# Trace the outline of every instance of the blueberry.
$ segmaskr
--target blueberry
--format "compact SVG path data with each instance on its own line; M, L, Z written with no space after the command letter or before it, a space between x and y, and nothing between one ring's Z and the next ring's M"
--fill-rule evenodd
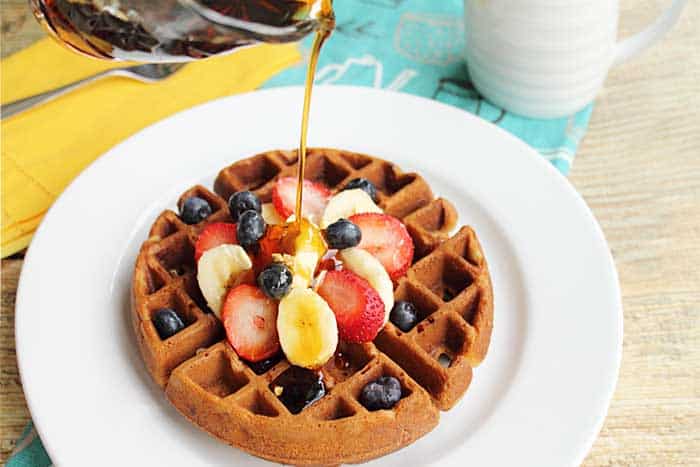
M238 221L240 215L246 211L251 210L261 213L261 201L256 195L249 191L242 191L234 194L229 198L228 204L231 217L234 223Z
M399 328L402 332L408 332L414 327L418 320L416 308L412 303L405 301L396 301L390 313L390 321Z
M293 278L291 270L285 265L281 263L272 263L261 271L257 279L258 287L269 297L275 299L280 299L288 293L292 284Z
M270 388L288 409L293 414L297 414L306 407L317 401L325 395L325 386L319 373L304 368L292 366L270 383Z
M361 189L367 193L371 197L374 202L377 202L377 190L375 186L372 182L365 178L356 178L347 183L344 190L355 189Z
M152 319L154 325L161 339L164 340L181 331L185 326L182 320L174 310L170 308L162 308L155 313Z
M207 218L212 213L212 209L208 202L202 198L195 196L193 196L188 198L182 203L180 217L187 224L195 224L200 222Z
M246 362L249 367L258 375L260 375L266 372L279 362L281 359L281 353L279 353L274 356L264 360L257 362Z
M339 220L328 226L325 232L325 238L330 248L337 249L343 249L356 246L360 243L362 236L360 228L357 225L346 219L339 219Z
M383 376L374 381L367 384L362 390L360 397L360 401L364 407L371 411L383 409L391 409L400 399L402 395L402 391L400 383L396 378L389 376Z
M253 210L249 210L241 214L238 220L237 227L237 238L239 243L244 247L250 247L256 245L260 239L264 236L266 229L266 224L261 214Z

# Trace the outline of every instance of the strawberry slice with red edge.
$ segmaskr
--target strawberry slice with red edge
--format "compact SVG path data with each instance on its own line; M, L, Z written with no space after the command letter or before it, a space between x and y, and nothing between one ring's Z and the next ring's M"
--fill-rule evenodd
M335 315L340 338L348 342L360 343L372 341L377 335L383 325L385 310L384 304L379 295L365 279L348 270L328 271L317 289L317 293L326 301Z
M238 244L236 229L236 224L217 222L206 225L205 227L199 235L195 244L195 261L198 262L202 255L208 250L219 246L223 244Z
M412 262L414 251L414 244L404 224L395 217L380 213L360 213L352 216L348 219L360 228L362 235L361 243L357 246L367 251L377 258L385 268L391 279L395 281L406 273Z
M276 354L280 348L276 323L277 319L278 305L276 301L267 297L258 287L242 283L229 291L223 303L221 317L228 341L240 357L251 362L258 362Z
M322 184L308 180L304 180L303 189L302 216L315 222L321 217L326 206L331 196L330 190ZM272 191L272 201L275 208L282 219L287 220L295 211L296 201L297 181L297 177L283 177L278 179Z
M336 270L339 263L334 257L325 258L320 260L318 264L314 273L315 277L323 271L332 271Z

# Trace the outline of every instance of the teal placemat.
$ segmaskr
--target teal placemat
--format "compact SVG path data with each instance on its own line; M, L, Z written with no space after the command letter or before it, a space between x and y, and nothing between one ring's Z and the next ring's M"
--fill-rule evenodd
M583 110L566 118L547 120L524 118L505 111L482 99L471 83L463 57L464 43L463 0L335 0L334 5L337 21L337 28L322 50L316 77L316 83L359 85L408 93L427 97L462 108L498 125L519 137L538 151L563 173L568 173L579 143L586 130L592 109L591 104ZM302 63L275 76L263 86L270 87L304 83L306 64ZM309 38L301 44L307 55L311 42Z
M46 467L52 464L31 421L27 426L17 442L15 449L7 463L7 467Z
M464 45L463 19L463 4L461 0L335 0L337 29L322 51L317 74L317 83L359 85L420 95L462 108L498 125L521 138L538 151L563 173L568 173L578 145L586 130L592 109L592 105L569 117L551 120L530 119L511 114L482 99L469 80L468 71L462 57ZM17 448L7 463L7 467L44 467L52 465L31 423L17 444ZM301 63L270 79L263 87L303 84L307 65ZM300 45L307 53L310 48L311 37Z

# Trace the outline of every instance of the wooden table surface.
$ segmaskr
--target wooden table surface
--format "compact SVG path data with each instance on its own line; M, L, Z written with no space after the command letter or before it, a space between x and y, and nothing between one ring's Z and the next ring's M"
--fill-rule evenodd
M613 70L596 102L591 124L574 164L570 180L592 208L607 237L619 271L624 307L625 328L621 374L606 422L584 465L589 466L627 465L644 466L700 465L700 2L690 0L678 26L661 43L642 56ZM5 459L29 419L16 366L14 343L14 297L22 259L2 260L2 293L0 323L0 464ZM44 35L29 13L26 0L0 0L2 56L19 50ZM625 36L646 26L670 0L621 0L620 36Z

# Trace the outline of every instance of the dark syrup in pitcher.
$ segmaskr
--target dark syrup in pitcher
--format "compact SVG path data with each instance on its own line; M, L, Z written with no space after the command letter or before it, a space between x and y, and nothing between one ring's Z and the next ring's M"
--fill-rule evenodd
M35 15L48 31L71 49L96 58L131 60L145 62L171 62L198 59L233 51L237 48L263 42L289 42L299 40L318 26L316 19L312 17L314 6L320 0L155 0L147 2L140 0L30 0Z

